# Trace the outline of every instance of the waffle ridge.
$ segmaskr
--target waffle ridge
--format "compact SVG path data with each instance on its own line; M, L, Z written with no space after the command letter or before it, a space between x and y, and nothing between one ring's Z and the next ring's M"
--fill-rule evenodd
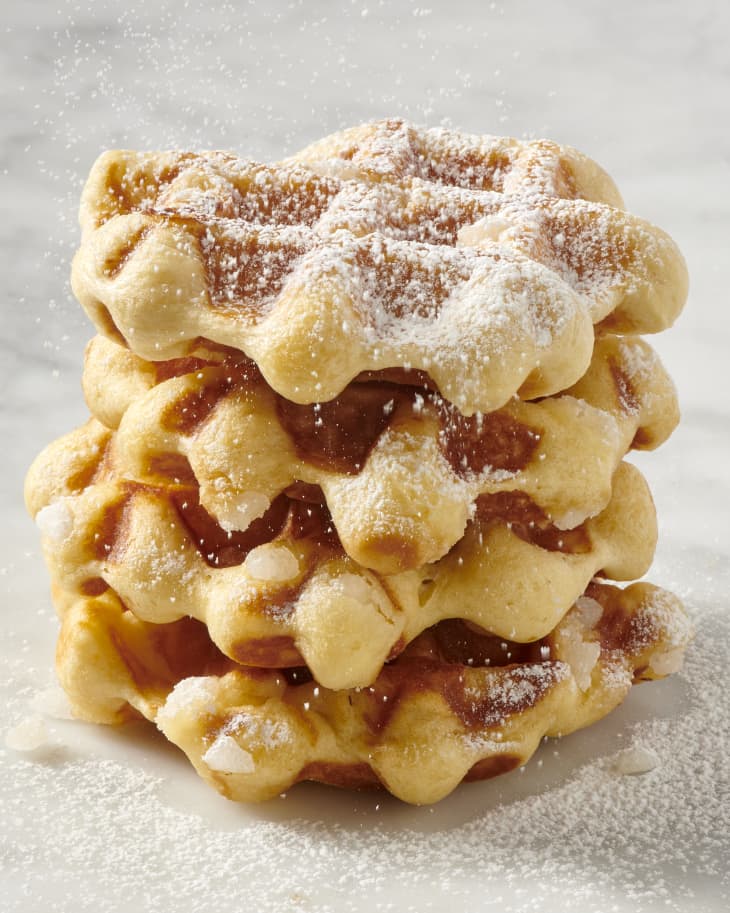
M47 448L29 476L30 507L47 531L43 546L61 611L80 594L112 588L138 617L154 623L167 623L188 615L205 623L215 644L228 656L246 665L280 667L304 662L323 686L342 688L369 685L383 665L426 628L451 616L469 620L490 633L527 643L549 633L598 571L614 579L634 579L648 570L656 540L655 510L643 476L629 463L620 464L612 481L612 500L598 516L569 531L558 530L521 498L502 493L483 499L460 541L440 560L417 569L382 576L356 563L344 553L326 507L281 496L249 531L232 538L200 506L195 480L173 475L163 484L145 484L121 478L114 463L113 434L94 420ZM33 480L44 479L45 490Z
M201 360L153 365L98 337L87 352L84 387L92 414L116 430L115 457L120 475L143 482L164 481L164 464L178 458L187 460L200 488L200 502L227 529L244 529L287 489L314 486L325 500L346 553L358 563L387 574L437 561L460 540L481 496L511 491L524 493L560 528L573 528L603 510L610 499L612 475L631 446L649 450L664 441L676 424L678 412L674 388L652 349L640 339L605 336L597 341L589 369L576 387L534 404L515 400L497 412L468 419L430 390L375 382L353 385L332 402L299 408L274 394L251 365Z
M622 701L635 681L660 678L672 671L691 635L691 628L676 597L642 582L625 590L593 583L548 638L525 649L476 634L463 626L438 626L420 636L404 654L387 666L369 688L339 691L323 688L303 670L259 671L232 664L213 649L203 627L187 620L165 625L151 625L134 618L111 593L76 602L64 618L58 652L59 674L79 716L98 722L118 722L139 715L155 721L166 737L183 749L202 776L228 798L255 801L276 796L300 780L310 779L350 787L381 785L405 801L422 804L438 801L464 779L481 779L511 770L527 761L545 735L567 734L604 716Z

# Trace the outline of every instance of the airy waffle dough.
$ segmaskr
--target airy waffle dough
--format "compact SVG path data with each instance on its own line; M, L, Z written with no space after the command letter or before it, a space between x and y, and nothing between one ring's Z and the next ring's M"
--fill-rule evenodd
M441 129L421 130L398 121L387 121L339 134L273 167L222 153L106 153L96 162L83 194L81 212L83 239L71 273L74 291L100 331L149 361L190 355L206 340L236 348L255 361L269 385L284 398L302 404L331 400L361 373L394 369L402 375L427 371L441 394L465 415L499 409L517 392L523 400L553 394L576 382L589 365L596 323L620 333L657 332L672 323L687 296L685 264L672 240L658 229L618 208L621 201L609 178L584 156L554 144L469 136Z
M447 794L463 779L482 779L525 764L544 736L563 735L601 719L624 699L633 682L658 678L676 669L692 632L677 598L646 583L635 584L624 590L595 582L546 639L526 647L498 642L473 632L458 621L425 631L365 689L333 691L320 686L302 670L266 671L238 666L217 652L202 626L188 619L161 625L147 624L125 609L112 592L76 601L65 614L58 646L58 673L78 716L95 722L116 723L138 714L156 722L163 734L186 753L202 777L229 798L251 801L274 797L300 780L316 780L343 786L382 785L408 803L433 803Z
M466 419L428 390L384 383L354 384L330 403L296 407L274 394L253 368L212 351L208 357L151 364L99 336L88 346L83 385L92 414L117 431L113 459L119 476L154 485L167 483L176 456L186 458L200 488L200 503L225 530L244 530L267 511L276 497L297 483L317 486L322 492L344 550L355 562L384 574L418 568L440 559L460 540L481 496L520 491L560 529L572 528L603 511L611 498L611 480L618 464L629 448L653 449L668 437L679 419L674 387L652 349L639 338L608 336L597 339L590 367L578 384L563 395L531 403L514 400L497 412Z
M644 479L634 466L622 462L614 474L610 504L597 516L569 532L536 523L524 501L499 494L484 499L459 542L439 561L414 570L383 576L354 562L343 552L325 507L283 497L260 522L238 538L225 533L199 505L195 480L173 476L154 485L130 481L118 474L112 433L94 420L49 446L35 463L28 476L28 506L44 532L44 550L61 612L80 595L111 587L139 618L162 625L188 615L203 622L217 646L232 659L252 666L283 667L304 662L321 685L336 689L369 685L386 662L425 629L442 619L463 618L498 636L526 643L548 634L598 572L618 581L642 576L651 564L657 535L654 506Z

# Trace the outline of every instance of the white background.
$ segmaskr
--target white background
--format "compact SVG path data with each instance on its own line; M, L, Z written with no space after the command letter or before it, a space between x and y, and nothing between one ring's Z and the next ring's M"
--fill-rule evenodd
M475 132L548 137L576 146L598 160L615 178L631 210L669 230L687 256L692 282L690 302L675 328L655 342L679 387L684 423L664 449L639 461L655 492L662 539L650 579L681 594L697 622L698 636L684 674L672 681L637 689L619 713L596 728L544 748L524 773L464 788L434 809L410 809L381 796L354 796L307 785L264 807L231 807L200 784L179 755L146 730L108 731L73 723L53 722L49 746L29 756L3 751L0 877L8 911L116 911L341 910L726 910L728 903L730 721L728 715L730 504L730 306L730 6L723 2L557 0L507 3L311 2L57 2L7 4L0 39L0 181L3 299L0 326L0 498L3 731L28 715L34 692L51 682L55 626L35 529L22 508L22 475L41 446L86 418L79 383L82 347L93 331L67 288L79 191L93 159L105 148L231 148L248 156L275 159L339 127L390 114ZM652 748L661 763L642 778L612 774L616 751L633 743Z

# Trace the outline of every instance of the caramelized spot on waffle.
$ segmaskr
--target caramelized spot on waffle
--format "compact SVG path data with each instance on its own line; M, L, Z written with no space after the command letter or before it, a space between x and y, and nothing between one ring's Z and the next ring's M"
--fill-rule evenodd
M80 586L80 591L83 595L91 597L99 596L106 591L109 587L105 580L99 577L94 577L83 581Z
M313 541L319 546L339 553L344 553L330 513L324 501L317 503L312 503L292 501L289 508L289 516L287 530L294 540L305 539Z
M475 764L467 773L464 778L465 782L488 779L508 772L515 769L523 763L524 759L519 756L510 754L500 754L494 756L485 758Z
M356 474L361 470L370 452L390 423L396 401L405 395L398 387L382 384L351 384L333 401L300 406L277 395L276 400L277 414L282 425L292 439L298 456L309 464L328 470Z
M337 532L326 504L307 504L301 503L291 509L290 516L290 530L293 539L310 539L322 547L344 553Z
M523 664L535 671L535 678L544 677L552 686L553 676L548 672L543 676L539 669L550 669L551 664L545 661L542 650L548 643L547 639L525 644L509 641L478 631L459 619L443 620L420 635L392 665L385 665L376 683L364 691L368 696L368 706L364 716L372 733L378 733L387 726L400 701L417 692L434 690L441 694L465 725L471 728L485 725L488 717L494 722L506 713L505 702L510 701L510 713L516 701L520 705L516 712L526 707L542 693L537 686L515 688L512 694L481 697L475 706L464 678L469 667L514 667L516 676Z
M480 473L487 468L516 472L525 469L529 464L541 438L541 432L519 422L505 412L496 412L485 415L478 413L467 418L457 410L439 398L438 403L441 428L439 435L439 444L442 452L456 473L462 476L472 473Z
M119 212L128 211L137 206L143 211L149 211L149 206L145 205L145 197L152 199L166 185L174 180L193 156L189 154L181 154L174 165L165 165L157 169L155 175L154 186L148 187L145 183L145 176L141 173L134 182L134 173L127 170L120 161L108 172L107 179L109 197L115 200L116 205L112 206L107 218Z
M415 242L408 244L393 242L380 235L370 235L355 243L352 269L364 291L363 300L368 306L368 311L361 316L369 322L382 320L381 309L388 317L433 320L439 312L442 304L458 284L468 281L474 265L472 256L466 251L440 248L438 257L429 256L433 248Z
M303 482L298 479L286 488L284 493L292 500L299 501L310 504L322 505L324 502L324 495L320 486L316 484Z
M252 180L246 181L244 186L236 187L241 192L236 201L235 217L252 223L280 225L304 225L310 227L315 224L325 211L340 188L337 182L324 178L307 174L298 169L293 172L258 165L258 170Z
M261 235L252 227L243 228L231 222L230 227L219 229L214 237L203 236L201 246L207 273L210 298L213 306L234 308L238 314L245 309L255 316L265 304L279 294L297 259L311 247L299 232L278 232L275 239L268 232Z
M155 454L150 456L147 467L147 472L150 476L159 478L167 484L171 482L177 485L192 487L198 484L192 468L187 458L184 454L166 452Z
M236 661L244 665L268 668L274 668L282 666L299 666L303 661L302 656L294 644L294 639L290 636L282 636L252 639L234 645L231 652Z
M124 244L111 250L102 264L101 271L105 278L110 280L118 275L140 245L150 233L151 230L149 225L144 225L129 234Z
M609 358L609 366L616 390L620 405L624 412L633 415L639 413L640 409L640 403L630 379L626 372L622 370L620 366L615 359Z
M251 549L263 543L271 541L282 531L287 521L290 502L284 495L277 497L263 516L253 521L245 531L236 531L226 532L208 512L199 504L198 489L193 488L171 493L171 499L196 548L209 566L220 568L241 565Z
M587 587L585 595L597 600L603 608L603 612L596 626L599 636L602 650L609 651L634 651L646 636L646 628L643 632L638 628L643 622L641 616L634 614L627 614L625 606L622 601L623 590L602 585L594 581Z
M106 505L100 522L94 531L90 530L90 539L87 543L87 547L97 560L104 561L110 558L120 542L124 542L127 509L136 491L143 487L134 483L129 482L124 485L124 492L118 499Z
M404 654L395 664L386 666L374 684L363 691L368 705L363 711L363 717L373 735L378 735L386 728L402 702L419 692L439 693L466 728L474 730L497 726L507 718L535 705L557 682L559 673L555 664L548 661L539 663L504 667L510 674L495 679L499 686L475 691L470 687L469 670L460 665L445 664L440 659Z
M483 693L476 693L470 688L467 675L457 666L451 667L454 673L444 677L440 691L452 710L468 729L479 730L502 724L505 720L525 711L539 702L542 697L552 689L558 680L558 667L553 663L510 666L510 676L501 678L496 688L487 688Z
M501 190L504 175L511 167L511 158L505 153L492 149L486 158L482 150L463 148L456 155L456 149L447 157L438 159L426 153L419 156L419 165L418 174L422 179L446 185L484 191Z
M557 551L573 554L581 554L589 552L592 546L589 534L584 525L568 530L558 529L536 503L525 492L506 491L490 494L481 494L476 501L476 516L479 522L485 525L507 523L511 530L526 542L532 543L548 551Z
M223 674L231 669L232 663L213 643L204 624L191 618L183 618L175 622L164 625L146 625L150 648L142 651L132 649L134 638L127 638L111 627L109 633L114 646L139 689L155 689L166 690L185 677L208 674ZM123 619L133 628L144 624L132 616L130 612L124 612Z
M281 673L289 685L307 684L313 681L313 677L307 666L300 666L300 667L281 669Z
M194 372L210 366L213 363L201 357L188 356L177 358L159 362L152 363L155 370L155 382L158 384L175 377Z
M418 546L402 536L398 532L390 533L380 533L370 537L366 541L368 552L371 557L378 556L397 559L397 567L404 569L415 567L418 554Z
M302 768L296 778L295 782L308 781L320 782L342 788L356 789L371 788L378 788L383 786L368 763L356 763L311 762Z
M637 430L631 443L631 449L651 449L655 445L656 437L646 429L642 427Z
M160 630L163 626L152 626L152 635L156 654L163 658L171 674L169 681L174 684L184 677L213 674L220 675L227 673L234 667L232 661L221 652L211 639L205 624L195 619L185 617L164 627L165 631Z
M355 377L353 383L390 383L418 388L422 395L436 390L434 383L427 372L411 368L393 367L375 371L363 371Z
M220 400L224 396L234 387L236 380L233 371L229 375L222 377L216 377L209 383L201 385L199 389L191 391L166 408L161 417L160 423L163 428L185 434L193 434L208 418Z
M112 439L112 434L110 432L105 435L97 453L93 459L89 459L79 470L68 478L67 485L69 491L74 492L80 492L92 483L94 479L101 470L108 455L110 446Z
M398 707L399 703L415 693L426 691L442 691L443 678L448 675L449 666L445 666L438 660L422 656L412 657L410 651L401 655L396 663L384 666L379 676L371 686L361 692L366 702L362 711L363 719L372 734L377 736L386 728Z
M444 662L478 667L485 666L499 667L517 663L539 662L542 658L541 649L547 645L547 639L525 644L508 641L485 632L479 632L460 619L450 619L439 622L432 630L438 649L438 653Z

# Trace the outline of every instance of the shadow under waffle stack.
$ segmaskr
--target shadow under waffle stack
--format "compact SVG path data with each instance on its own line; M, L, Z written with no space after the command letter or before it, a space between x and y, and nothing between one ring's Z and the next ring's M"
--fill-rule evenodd
M631 581L648 571L656 542L656 516L645 480L624 457L632 448L652 449L669 437L679 418L674 388L655 353L637 334L669 326L687 295L683 260L666 234L625 212L613 183L592 161L556 144L471 136L388 121L338 133L279 165L263 165L221 153L106 153L95 165L81 201L82 245L74 265L74 289L101 333L88 344L83 383L91 420L48 447L29 470L25 498L40 527L61 627L58 673L79 717L112 724L141 713L187 753L199 773L232 799L265 799L306 778L350 787L379 784L409 802L435 802L465 779L485 778L526 762L543 736L564 734L601 718L621 701L633 683L678 669L692 630L676 597L646 583L619 589L599 579Z

